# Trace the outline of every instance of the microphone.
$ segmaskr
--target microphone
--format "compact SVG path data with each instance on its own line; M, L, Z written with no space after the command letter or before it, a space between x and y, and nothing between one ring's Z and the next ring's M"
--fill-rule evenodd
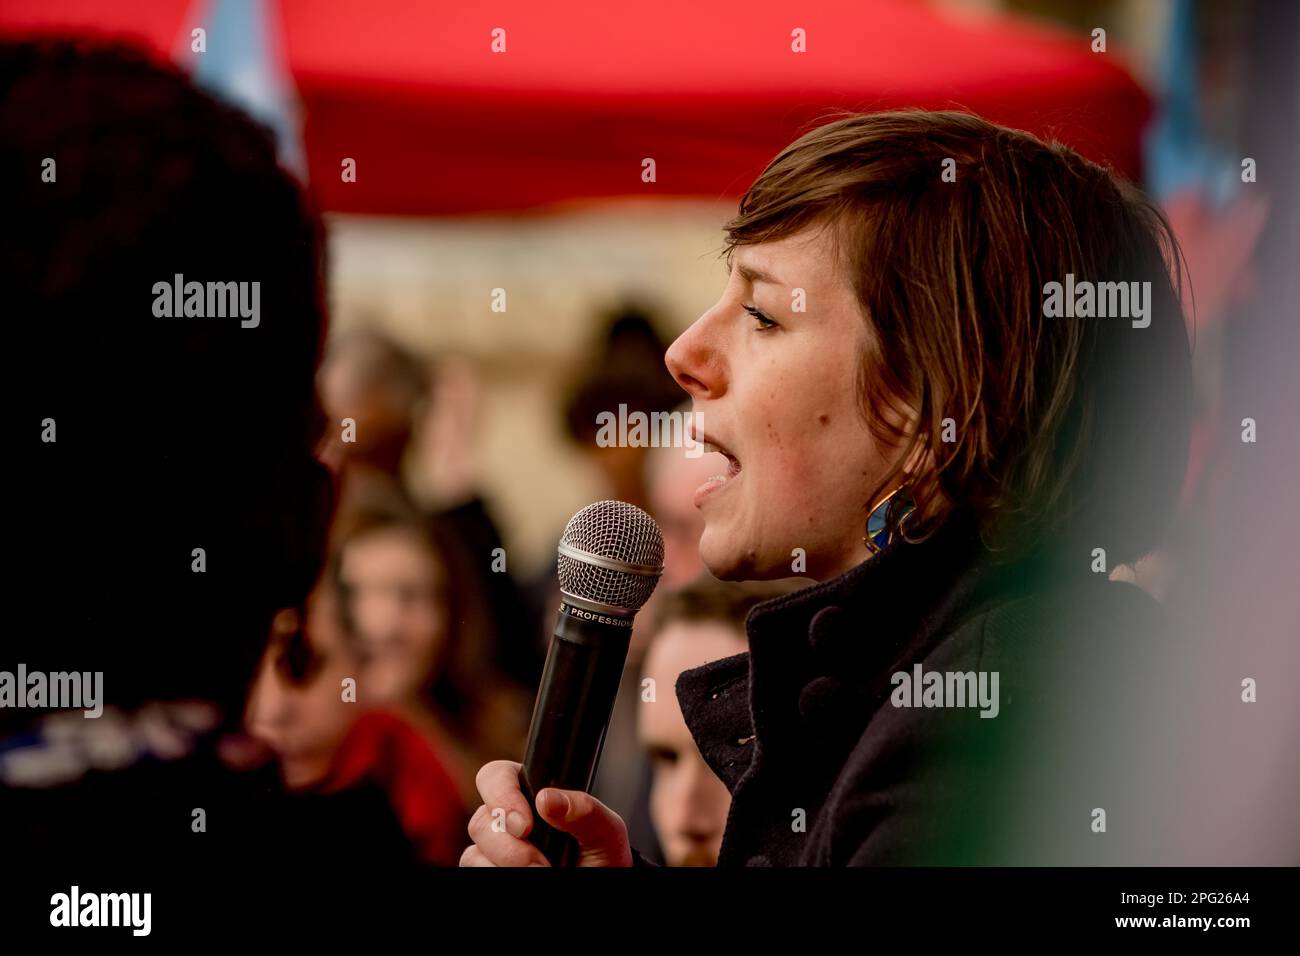
M606 500L582 508L567 524L557 550L561 602L531 720L518 782L533 811L535 824L528 838L554 866L574 866L578 855L576 839L546 823L537 812L536 794L545 787L589 791L597 767L627 657L634 616L651 595L663 571L664 544L661 531L650 516L630 503Z

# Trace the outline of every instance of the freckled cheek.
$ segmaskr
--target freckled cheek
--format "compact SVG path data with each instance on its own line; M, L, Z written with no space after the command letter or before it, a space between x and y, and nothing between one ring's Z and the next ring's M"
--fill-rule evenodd
M753 390L746 400L747 420L754 423L751 442L743 461L753 475L752 487L768 500L781 500L787 508L816 502L822 488L843 464L846 439L853 440L856 429L847 427L852 416L842 403L827 395L816 377L783 375L771 368L761 380L762 387Z
M781 502L783 511L801 511L818 500L820 493L820 482L831 469L833 449L815 440L816 436L797 432L785 434L779 443L774 442L764 447L764 453L754 469L756 479L755 486L765 500Z
M823 508L830 507L849 489L853 493L860 486L873 480L879 470L878 453L866 423L862 421L855 407L832 407L828 405L808 416L810 423L800 434L797 442L788 448L789 457L803 461L807 476L803 485Z

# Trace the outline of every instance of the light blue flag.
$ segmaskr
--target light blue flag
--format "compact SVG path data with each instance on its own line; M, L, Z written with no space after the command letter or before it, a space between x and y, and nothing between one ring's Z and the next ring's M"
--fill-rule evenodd
M307 169L302 139L302 121L296 89L286 63L279 30L279 12L272 0L194 0L178 41L176 60L183 68L188 69L197 84L224 101L239 108L271 129L276 139L280 163L306 183ZM194 52L192 31L199 26L206 30L206 52Z
M1147 187L1157 198L1164 199L1186 188L1198 186L1212 206L1222 206L1231 198L1239 184L1239 168L1223 149L1207 137L1201 117L1195 30L1195 0L1174 0L1169 21L1162 66L1161 91L1157 117L1146 138Z

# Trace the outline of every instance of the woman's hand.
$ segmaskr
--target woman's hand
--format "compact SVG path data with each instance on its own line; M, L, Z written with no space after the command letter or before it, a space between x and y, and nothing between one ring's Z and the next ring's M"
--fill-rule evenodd
M500 760L486 763L477 774L476 785L484 804L477 809L468 826L468 832L474 843L461 855L460 866L550 866L542 852L525 839L533 827L532 812L518 782L520 762ZM538 793L538 809L544 821L576 838L579 846L578 866L632 866L632 856L625 823L619 816L591 795L581 791L545 788Z

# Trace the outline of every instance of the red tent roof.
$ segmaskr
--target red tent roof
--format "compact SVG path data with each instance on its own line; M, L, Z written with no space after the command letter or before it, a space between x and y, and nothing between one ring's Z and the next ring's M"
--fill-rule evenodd
M305 138L313 186L325 208L352 212L438 214L521 208L577 198L635 195L737 197L777 151L831 107L867 110L905 106L969 109L995 121L1061 140L1135 178L1139 170L1139 139L1150 102L1113 53L1093 54L1088 38L1005 17L959 18L925 4L892 0L834 0L802 8L764 1L741 5L663 0L644 8L587 0L561 5L522 0L497 0L488 7L414 0L280 0L282 35L306 113ZM0 32L48 30L129 34L165 57L191 27L190 0L43 0L24 9L13 0L0 0ZM357 183L343 184L338 174L342 157L357 159ZM656 159L657 183L641 183L642 158ZM805 29L808 53L791 53L791 30ZM491 30L506 29L507 53L491 53Z

